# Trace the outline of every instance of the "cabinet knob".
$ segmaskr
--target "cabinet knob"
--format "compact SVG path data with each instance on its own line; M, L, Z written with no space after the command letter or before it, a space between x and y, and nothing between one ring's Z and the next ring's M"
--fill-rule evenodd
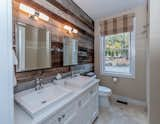
M78 103L78 106L81 107L82 106L82 102L81 99Z
M65 118L65 114L64 115L63 113L62 118Z
M61 122L62 118L60 117L58 117L58 122Z
M91 96L93 94L93 90L91 90L90 92Z

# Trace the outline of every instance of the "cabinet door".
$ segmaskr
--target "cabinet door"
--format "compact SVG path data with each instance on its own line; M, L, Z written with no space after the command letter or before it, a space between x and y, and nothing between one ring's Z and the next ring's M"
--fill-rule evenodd
M52 116L47 119L42 123L40 124L63 124L63 120L61 116L62 115L61 112L58 113Z
M74 115L66 120L64 123L65 124L81 124L78 119L79 119L79 118L78 114L74 113Z
M79 124L88 124L92 123L92 122L95 118L98 113L98 94L95 90L95 92L91 91L93 92L89 92L89 100L84 106L80 107L80 112L78 113L79 115L79 120L81 123Z
M88 115L90 119L90 122L94 121L94 120L99 112L98 98L98 94L96 94L96 95L92 97L89 103L88 111L89 113L88 114L90 115Z
M57 117L53 117L47 120L40 124L60 124L60 122L58 122L58 118Z

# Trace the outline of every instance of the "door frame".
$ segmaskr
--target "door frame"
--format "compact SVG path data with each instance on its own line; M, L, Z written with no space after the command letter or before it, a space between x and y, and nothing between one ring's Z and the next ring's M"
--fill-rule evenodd
M12 50L12 0L1 0L0 3L0 16L1 14L0 23L0 123L5 124L13 124L14 122L14 112L13 87L13 69Z

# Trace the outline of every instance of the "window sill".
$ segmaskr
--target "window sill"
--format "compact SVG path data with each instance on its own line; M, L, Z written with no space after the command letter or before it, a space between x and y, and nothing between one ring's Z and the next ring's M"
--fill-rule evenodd
M135 79L135 75L133 74L126 74L120 73L106 72L102 72L101 74L102 76L115 77L122 78Z

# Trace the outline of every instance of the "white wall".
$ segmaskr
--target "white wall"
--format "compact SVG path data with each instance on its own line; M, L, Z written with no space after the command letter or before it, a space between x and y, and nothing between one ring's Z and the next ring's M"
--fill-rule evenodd
M149 30L150 28L149 35L149 66L148 64L149 70L148 68L149 74L148 82L149 84L149 89L148 93L149 95L149 102L148 106L149 110L149 124L160 124L160 11L159 13L160 7L160 0L150 0L149 13L150 14L149 19L150 23Z
M13 124L13 89L12 76L13 72L12 61L12 40L12 12L11 14L12 8L12 1L10 0L1 0L0 3L0 16L1 14L0 21L0 124Z
M136 51L136 55L135 59L136 63L135 68L135 79L130 79L120 78L116 85L114 84L112 80L112 77L108 76L104 76L100 74L100 57L99 50L100 46L99 31L99 21L104 19L111 18L109 17L108 17L101 19L95 21L95 69L96 73L101 80L101 84L109 87L113 90L113 94L124 96L125 96L139 100L146 101L146 34L141 33L144 32L144 25L146 25L146 9L145 5L143 5L131 10L126 11L113 16L119 16L123 14L131 12L135 12L136 16L136 45L135 43Z

